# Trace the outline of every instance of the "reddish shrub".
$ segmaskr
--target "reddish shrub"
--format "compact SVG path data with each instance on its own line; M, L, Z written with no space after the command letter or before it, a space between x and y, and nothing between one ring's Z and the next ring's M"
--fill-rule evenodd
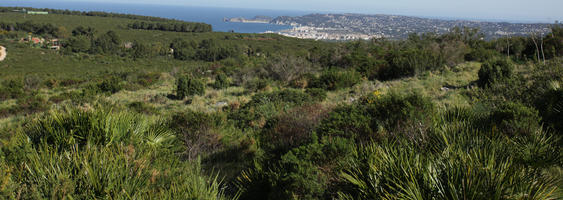
M306 105L295 108L271 120L266 124L265 131L263 135L264 144L269 146L269 148L283 150L288 150L312 141L312 133L319 124L327 115L330 109L320 104L314 104L312 105Z

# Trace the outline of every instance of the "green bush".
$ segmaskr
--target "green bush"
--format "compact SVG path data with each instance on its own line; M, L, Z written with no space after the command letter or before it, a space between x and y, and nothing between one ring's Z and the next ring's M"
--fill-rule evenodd
M543 122L554 130L561 135L563 132L563 89L560 88L556 89L551 89L543 94L537 99L535 103L536 107L540 112Z
M481 68L478 73L479 78L477 82L480 87L485 87L490 85L498 81L502 81L508 79L512 77L514 68L512 64L508 60L504 59L499 59L495 60L490 60L482 64Z
M47 100L36 92L32 92L32 93L19 98L18 98L16 102L17 106L13 108L13 113L21 113L28 114L40 112L47 110L50 106Z
M205 93L205 85L204 81L190 76L183 76L179 78L178 77L177 83L176 94L177 98L182 99L189 96L198 95L204 95Z
M217 89L221 89L228 88L230 85L231 84L229 80L227 75L223 73L220 73L216 75L215 81L213 85L214 88Z
M254 107L270 103L289 103L295 105L301 105L306 103L311 102L311 96L299 90L289 89L278 91L272 92L260 93L253 96L250 102L248 102L244 107Z
M158 112L157 109L152 106L151 105L144 102L136 101L138 102L134 102L127 104L128 108L136 112L146 114L154 114Z
M330 70L332 71L327 71L321 74L318 78L311 80L309 87L312 88L319 88L327 90L337 90L351 87L362 81L361 76L362 75L355 71L340 71Z
M307 199L312 200L317 199L321 199L325 193L328 187L328 178L321 169L319 169L313 161L308 159L315 159L310 157L306 151L305 155L299 155L299 152L294 152L292 151L282 157L280 161L281 169L283 169L280 174L280 178L277 184L280 190L274 190L275 199Z
M431 100L416 93L405 95L401 95L393 93L383 96L371 96L364 98L359 104L341 106L334 109L322 122L317 129L317 133L321 136L341 137L348 138L358 141L379 140L383 137L407 137L415 141L423 143L427 142L423 134L432 128L433 120L435 113L434 105Z
M214 119L209 115L205 113L199 112L195 112L189 111L191 112L179 113L175 114L171 119L170 123L170 127L174 130L181 134L199 134L203 132L209 131L211 129L216 126Z
M100 92L107 93L113 94L119 92L123 87L119 78L115 77L110 77L112 78L105 79L100 83L97 86Z
M487 49L480 47L481 48L473 49L469 53L465 55L465 60L470 61L487 62L485 61L491 60L498 56L500 56L498 52L494 50L488 49Z
M162 74L153 72L154 73L142 73L137 75L136 78L135 83L140 85L144 87L148 87L158 82L161 77L161 75Z
M391 50L385 58L388 64L382 66L377 73L380 80L388 80L400 78L405 77L411 77L419 74L422 72L429 70L436 70L441 68L446 65L446 61L443 56L438 52L429 49L417 48L409 48L401 50Z
M50 105L48 101L43 97L36 92L32 92L20 97L16 100L16 105L11 107L0 108L0 117L5 117L10 115L25 114L31 114L44 111L48 109Z
M327 91L323 89L317 88L307 88L305 92L311 96L314 101L322 102L323 101L327 98Z
M20 97L24 95L24 85L22 81L20 80L6 80L5 82L4 80L0 86L0 100L4 100L16 98Z
M251 127L256 128L260 128L264 126L267 120L275 116L296 106L300 106L312 101L311 96L299 90L291 89L286 89L286 90L271 92L259 93L253 96L251 100L235 112L229 114L229 118L238 122L237 126L244 128Z
M517 103L508 102L500 105L493 109L489 117L491 123L491 127L495 130L499 131L504 134L511 136L521 135L532 134L540 127L540 119L538 111L532 108L527 107L521 104Z
M362 103L368 107L367 112L374 116L386 130L393 133L405 135L419 133L419 130L423 130L430 128L430 124L432 124L432 119L435 115L435 107L432 101L428 98L416 93L412 93L407 95L403 95L392 93L380 97L376 97L372 100L367 100ZM410 135L415 139L422 139L420 135Z
M353 152L356 147L349 139L339 138L329 138L327 137L319 140L315 138L314 142L297 147L279 155L277 151L267 153L275 153L267 159L262 160L253 168L245 171L236 179L235 183L239 190L242 199L335 199L337 192L341 191L343 186L339 177L341 172L348 164L353 157Z
M263 90L269 87L270 83L270 81L266 79L255 78L253 79L248 81L243 84L244 88L252 92L262 91Z
M318 127L317 132L320 136L339 137L348 138L359 141L364 140L364 141L375 138L377 135L378 127L378 123L367 111L364 106L354 105L348 105L335 108L332 112L329 113L328 117L324 119Z
M95 85L86 85L84 88L63 93L59 96L63 96L69 98L73 103L77 104L81 104L91 102L95 100L96 94L97 96L100 92L99 88Z
M138 41L134 41L132 44L132 48L130 50L131 57L135 59L144 58L149 58L153 57L159 53L154 51L149 44L142 43Z
M63 50L65 51L77 53L82 53L89 52L91 48L92 43L91 39L86 36L82 35L78 35L80 36L75 36L68 39L63 45L64 49Z

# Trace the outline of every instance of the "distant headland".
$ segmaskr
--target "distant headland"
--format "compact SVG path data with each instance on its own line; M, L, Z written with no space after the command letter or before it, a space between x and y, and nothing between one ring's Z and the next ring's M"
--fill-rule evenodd
M270 23L273 19L272 17L266 16L256 16L256 17L249 19L243 17L229 18L224 18L223 21L228 22L248 23Z

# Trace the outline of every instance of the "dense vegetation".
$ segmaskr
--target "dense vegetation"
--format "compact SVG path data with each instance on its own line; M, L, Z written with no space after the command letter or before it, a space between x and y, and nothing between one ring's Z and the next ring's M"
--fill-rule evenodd
M42 11L47 12L53 14L70 15L89 16L109 17L114 18L122 18L139 20L152 21L160 21L164 22L169 21L176 21L170 19L158 17L150 16L146 16L127 14L116 13L112 13L96 11L81 11L65 10L55 9L43 8L21 7L1 7L0 12L12 12L16 10L20 11L24 10L31 11Z
M211 25L200 23L190 23L186 22L178 23L150 23L140 22L136 22L134 23L128 24L128 27L133 29L156 30L166 31L187 32L210 32L213 30L212 29Z
M104 13L48 10L53 14L38 16L9 12L15 8L0 8L0 44L8 49L8 56L0 65L0 199L559 199L563 197L563 173L561 155L563 120L563 28L554 26L550 35L507 38L490 41L483 41L477 29L459 28L445 35L413 34L407 40L395 41L380 39L367 41L329 42L293 39L271 34L249 34L206 32L196 28L160 27L165 25L189 23L150 17ZM59 51L20 40L29 37L61 39L62 46Z

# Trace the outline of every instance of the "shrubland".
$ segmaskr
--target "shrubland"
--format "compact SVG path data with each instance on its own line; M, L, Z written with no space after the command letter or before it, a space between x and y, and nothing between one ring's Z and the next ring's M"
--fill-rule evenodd
M554 26L550 34L542 38L544 54L532 43L540 38L518 37L487 41L482 40L477 29L457 28L444 35L414 34L404 41L377 39L365 41L329 42L296 39L270 34L248 34L207 32L206 25L149 17L108 13L49 10L51 15L21 18L21 14L2 8L0 14L0 45L7 47L9 55L0 65L0 199L523 199L558 199L562 197L561 140L563 100L562 28ZM30 33L35 37L60 39L63 47L58 51L20 41Z

